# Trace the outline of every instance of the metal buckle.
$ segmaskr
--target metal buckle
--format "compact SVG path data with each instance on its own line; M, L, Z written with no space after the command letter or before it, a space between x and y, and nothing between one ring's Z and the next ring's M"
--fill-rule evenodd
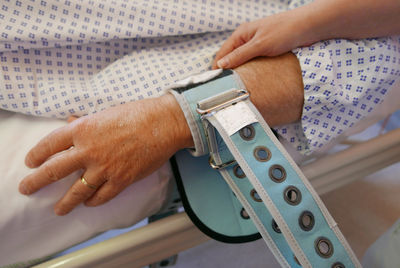
M235 97L218 104L215 105L207 109L200 109L199 107L195 110L202 116L206 116L209 114L210 114L215 111L220 110L231 105L233 105L240 101L242 101L248 98L249 97L249 93L246 90L242 89L235 89L237 96Z
M198 114L200 114L202 119L206 116L211 114L216 111L220 110L229 106L245 100L249 97L249 93L246 90L242 89L232 89L232 91L236 95L228 99L227 96L222 97L222 98L221 102L210 107L206 109L200 109L198 103L197 106L198 106L196 110ZM234 159L230 161L220 164L216 164L212 154L210 154L209 161L209 165L214 169L218 170L223 169L229 166L233 165L237 163ZM208 145L210 153L214 151L212 147L211 145L210 147L211 141L209 135L207 131L205 132L208 143ZM206 129L206 127L204 124L204 128Z
M237 162L236 160L232 160L221 164L215 164L214 158L210 155L209 160L209 165L214 169L218 170L223 169L229 166L236 164Z

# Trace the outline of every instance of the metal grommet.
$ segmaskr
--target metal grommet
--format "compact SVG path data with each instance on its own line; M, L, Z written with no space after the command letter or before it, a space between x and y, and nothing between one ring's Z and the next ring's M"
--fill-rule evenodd
M291 205L296 205L300 203L302 198L301 192L300 191L297 187L293 186L288 186L284 191L284 198L287 203Z
M267 147L263 146L257 146L254 150L253 154L256 159L261 162L267 162L271 157L271 153L269 149Z
M242 218L247 220L248 219L250 218L247 212L243 207L240 212L240 214Z
M236 177L239 178L245 178L246 176L245 174L239 165L235 165L233 168L233 172Z
M345 265L340 262L338 262L334 263L331 267L332 268L345 268Z
M301 265L296 256L294 255L293 256L295 261L300 267Z
M286 172L284 168L280 165L272 165L269 169L269 177L275 182L279 183L285 180L286 178Z
M252 125L248 125L239 130L239 134L242 139L248 141L252 140L255 136L255 130L253 126Z
M250 193L250 194L254 201L255 200L257 202L262 202L262 200L258 194L255 189L252 189Z
M279 227L275 221L276 220L272 219L272 229L277 233L281 233L281 231Z
M300 228L305 231L310 231L314 227L315 221L313 214L309 211L303 211L300 216L298 220Z
M315 242L315 249L318 255L323 258L328 258L332 256L334 251L333 245L329 239L324 237L319 237Z

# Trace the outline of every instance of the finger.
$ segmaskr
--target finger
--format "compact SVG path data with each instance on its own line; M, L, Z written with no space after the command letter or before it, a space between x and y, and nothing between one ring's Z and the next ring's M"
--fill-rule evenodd
M252 34L250 34L250 32L242 30L246 27L241 26L243 27L240 27L235 31L232 34L224 43L216 54L213 64L213 68L223 68L222 66L218 66L218 61L225 56L237 48L241 46L247 42L252 38Z
M54 131L48 135L44 138L29 151L25 159L25 163L29 168L37 167L43 163L47 159L51 156L59 152L70 148L73 144L71 129L70 125L65 126Z
M262 51L261 46L258 45L258 42L254 41L251 41L237 48L221 59L217 62L218 67L223 68L233 68L237 67L246 62L258 56L262 56Z
M125 187L121 185L116 185L109 181L103 185L102 186L96 193L87 200L86 199L85 205L88 206L98 206L103 204L109 201L119 194Z
M31 174L25 177L20 183L19 188L20 193L27 195L31 194L48 185L65 177L73 172L82 168L83 167L79 160L76 150L70 150L62 153L50 159L43 164L36 170Z
M67 192L57 203L54 208L55 213L60 216L68 214L71 211L78 205L86 200L96 192L96 191L105 181L101 176L102 175L95 172L90 171L92 170L87 170L84 175L75 182ZM82 177L84 177L84 182L82 182ZM93 186L97 189L90 187Z
M77 119L79 118L75 116L70 116L67 120L68 123L70 123L76 120Z

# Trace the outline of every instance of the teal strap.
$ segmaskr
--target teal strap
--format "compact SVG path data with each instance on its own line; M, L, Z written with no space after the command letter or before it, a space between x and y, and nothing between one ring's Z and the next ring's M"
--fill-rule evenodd
M251 217L265 240L278 236L271 231L272 223L271 214L274 219L282 236L286 238L287 244L282 243L281 239L276 239L276 244L288 264L293 267L293 256L287 248L288 244L302 267L344 267L361 267L357 259L322 202L299 169L283 148L254 106L247 99L240 108L238 104L214 111L202 117L215 128L234 157L238 164L221 172ZM243 120L239 131L235 131L230 128L238 122L238 116L245 117L247 112L250 121ZM286 266L284 262L280 259L281 265ZM265 231L269 233L269 237L265 235ZM223 173L229 173L229 178ZM264 205L256 207L257 203Z
M210 164L219 171L245 209L242 212L250 217L271 250L283 267L310 267L361 267L357 259L322 202L302 173L275 137L270 129L256 109L249 100L242 101L247 94L232 76L228 74L205 84L197 85L183 90L175 94L183 109L187 110L195 123L196 135L201 136L202 150L210 153ZM196 110L203 114L201 120Z
M209 153L208 145L202 123L198 114L196 111L197 107L197 102L213 95L225 92L233 88L242 87L240 78L230 70L216 70L205 73L206 74L210 73L213 78L204 84L203 79L189 79L189 81L196 81L193 83L188 83L183 80L184 87L171 87L170 93L173 94L179 103L186 117L196 147L190 152L196 156L201 156ZM224 86L220 87L222 83ZM202 74L198 76L204 75ZM198 90L191 90L196 89Z

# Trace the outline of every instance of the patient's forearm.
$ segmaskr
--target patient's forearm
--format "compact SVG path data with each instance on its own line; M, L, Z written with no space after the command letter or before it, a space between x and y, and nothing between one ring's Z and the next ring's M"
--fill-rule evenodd
M250 94L251 100L263 116L267 123L271 126L275 126L290 123L299 120L302 112L303 101L304 93L300 65L296 57L291 53L287 53L277 57L267 57L257 58L234 69L240 76Z
M271 58L271 57L256 58L235 69L240 76L247 89L250 93L251 100L263 116L267 123L271 126L275 126L293 122L300 119L303 103L303 88L300 65L296 57L292 53L288 53L281 56ZM171 94L160 97L166 100L167 106L170 112L173 116L174 123L179 131L180 135L179 139L182 143L182 148L193 147L193 142L190 130L186 122L184 115L175 99Z

